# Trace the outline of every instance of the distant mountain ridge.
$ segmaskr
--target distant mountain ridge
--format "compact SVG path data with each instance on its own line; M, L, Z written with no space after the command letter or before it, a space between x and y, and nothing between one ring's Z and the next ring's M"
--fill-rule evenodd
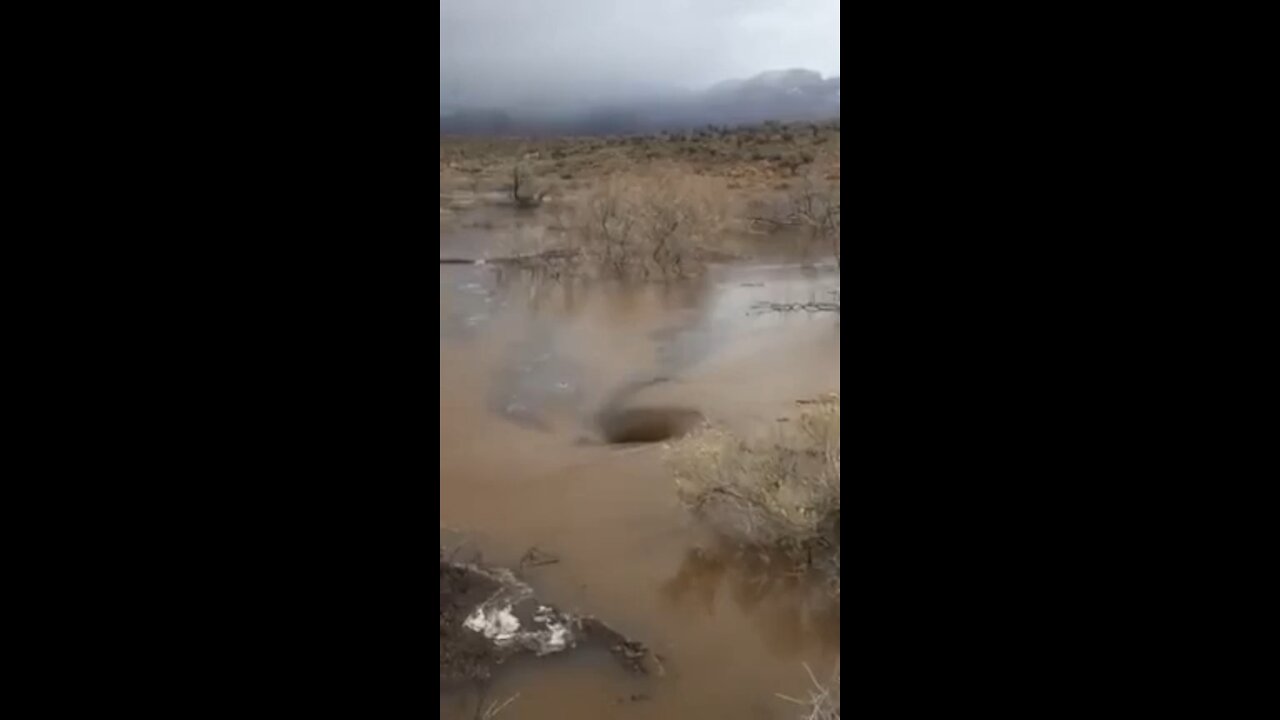
M775 121L789 122L834 119L840 116L840 77L823 78L819 72L803 69L785 69L765 72L746 79L725 80L699 92L673 92L641 101L624 102L553 112L532 113L515 108L448 107L442 94L441 101L441 132L445 134L536 134L549 133L608 134L677 130L708 125L736 125Z

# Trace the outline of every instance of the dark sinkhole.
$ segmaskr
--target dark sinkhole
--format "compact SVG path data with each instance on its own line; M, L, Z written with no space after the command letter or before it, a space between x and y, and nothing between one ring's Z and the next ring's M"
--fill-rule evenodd
M702 414L692 409L675 407L648 407L623 409L601 413L597 418L598 428L604 441L612 444L635 443L654 443L683 436L703 422Z

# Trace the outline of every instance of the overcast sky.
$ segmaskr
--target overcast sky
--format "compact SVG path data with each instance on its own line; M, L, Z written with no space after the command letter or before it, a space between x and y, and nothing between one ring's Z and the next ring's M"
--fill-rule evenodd
M839 0L440 0L441 97L468 103L502 104L526 102L536 97L566 99L569 91L585 100L605 99L605 95L673 85L696 90L726 79L747 77L768 70L800 67L818 71L826 76L838 75L840 55Z

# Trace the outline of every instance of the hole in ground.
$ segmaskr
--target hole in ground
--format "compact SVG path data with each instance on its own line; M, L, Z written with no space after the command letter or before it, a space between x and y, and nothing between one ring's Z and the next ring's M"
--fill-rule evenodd
M606 442L614 444L631 443L653 443L683 436L703 421L702 414L692 409L675 407L659 407L657 408L636 408L617 410L603 414L596 419L602 436Z

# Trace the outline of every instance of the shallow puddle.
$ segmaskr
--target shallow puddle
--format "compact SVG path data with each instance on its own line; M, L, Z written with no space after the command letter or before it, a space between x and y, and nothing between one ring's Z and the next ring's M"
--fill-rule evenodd
M805 304L834 300L840 281L835 268L809 269L788 265L717 267L700 279L676 285L629 285L541 279L491 266L440 266L441 529L446 550L513 568L532 546L554 555L557 561L525 569L523 576L541 598L569 611L597 616L661 654L665 672L642 679L625 673L603 653L586 652L511 663L483 690L485 706L515 697L498 718L577 720L612 718L790 718L800 710L774 694L805 696L810 682L802 662L823 677L835 665L839 650L839 611L823 587L780 573L778 564L722 546L678 505L672 480L662 467L659 432L610 433L609 418L670 425L676 435L698 416L745 434L767 434L796 409L795 401L839 389L839 314L765 308L760 303ZM476 718L476 691L441 696L443 718ZM465 251L483 257L487 249L474 245Z

